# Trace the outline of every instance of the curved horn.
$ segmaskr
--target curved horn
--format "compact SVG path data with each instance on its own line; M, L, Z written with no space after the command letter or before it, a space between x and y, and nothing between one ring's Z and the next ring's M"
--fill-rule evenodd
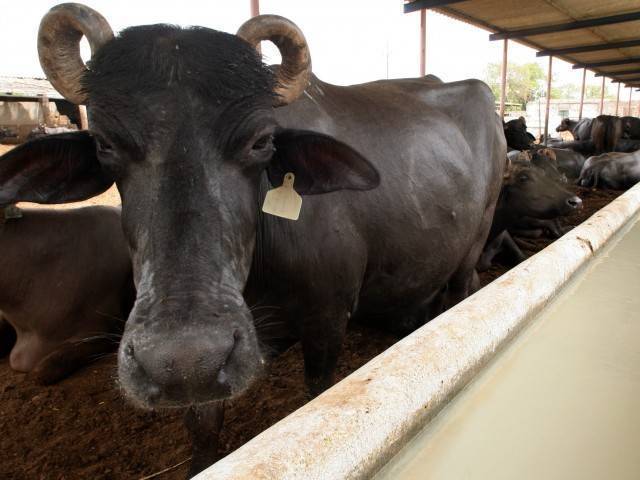
M83 35L87 38L91 48L92 55L103 45L113 38L113 33L106 19L96 11L84 5L73 3L65 3L53 7L42 19L39 27L38 38L38 52L41 65L48 79L57 91L70 101L76 104L82 104L86 102L86 95L82 90L80 79L87 69L80 55L79 43Z
M268 40L274 43L280 51L282 58L282 64L278 67L276 75L278 85L274 88L278 96L275 105L280 106L291 103L299 97L308 85L311 73L311 59L306 40L301 30L291 21L283 17L275 15L261 15L253 18L244 23L236 34L256 48L261 40Z

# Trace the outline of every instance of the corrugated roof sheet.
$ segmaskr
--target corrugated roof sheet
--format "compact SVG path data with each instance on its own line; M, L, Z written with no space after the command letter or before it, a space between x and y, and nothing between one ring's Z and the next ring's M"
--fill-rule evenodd
M496 33L553 25L559 25L579 21L630 13L640 12L640 0L468 0L434 8L435 11ZM513 40L539 50L545 50L603 44L632 40L640 40L640 20L552 33L533 35ZM626 47L586 52L553 55L574 64L578 64L640 57L640 46ZM597 67L590 70L606 74L611 74L622 70L640 67L639 62L621 66Z
M16 77L0 76L0 97L29 97L36 98L41 95L45 94L50 98L59 99L63 98L52 86L46 79L42 78Z

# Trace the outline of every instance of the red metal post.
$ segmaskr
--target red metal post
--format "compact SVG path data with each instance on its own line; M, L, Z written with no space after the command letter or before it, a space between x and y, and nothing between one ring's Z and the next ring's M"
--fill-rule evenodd
M544 137L544 144L547 145L548 143L548 130L549 120L551 93L552 69L552 61L553 57L551 54L549 57L548 71L547 84L547 93L545 114Z
M508 54L508 39L504 39L503 52L501 75L501 84L500 105L499 114L500 118L504 118L505 105L506 95L506 80L507 76Z
M581 95L579 111L579 120L582 119L585 89L586 73L586 68L584 68L583 71L582 84L581 91Z
M259 0L250 0L251 17L254 17L260 14L259 9Z

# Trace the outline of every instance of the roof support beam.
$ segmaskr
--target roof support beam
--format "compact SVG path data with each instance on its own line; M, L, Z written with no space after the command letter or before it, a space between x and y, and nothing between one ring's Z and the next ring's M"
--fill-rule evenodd
M636 76L637 77L621 78L614 78L610 77L608 78L612 78L611 83L628 83L636 81L640 81L640 77Z
M619 107L620 95L620 91L621 85L622 84L618 83L617 93L616 102L615 116L618 116Z
M619 65L624 65L636 63L640 63L640 57L629 57L629 58L589 63L580 63L573 65L573 69L587 68L589 69L603 67Z
M458 3L466 0L415 0L412 2L404 4L404 13L409 13L420 10L444 6L451 4Z
M595 77L607 76L612 77L610 76L615 76L617 77L621 75L636 74L640 73L640 69L633 69L631 70L618 71L610 72L599 72L595 74Z
M632 12L623 14L577 21L561 24L532 27L524 29L503 32L490 34L489 38L493 41L495 40L519 38L536 35L567 31L626 22L631 21L640 20L640 12Z
M536 53L537 57L553 55L554 56L588 52L614 49L621 48L626 48L640 46L640 39L636 39L627 41L606 43L602 44L586 45L582 46L543 50Z
M599 115L602 115L603 111L604 102L605 90L605 77L602 78L601 95L600 102Z

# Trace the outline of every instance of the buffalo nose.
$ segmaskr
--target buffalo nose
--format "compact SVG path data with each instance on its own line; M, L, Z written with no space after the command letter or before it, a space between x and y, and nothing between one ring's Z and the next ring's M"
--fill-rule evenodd
M179 391L190 392L193 397L197 398L211 390L224 390L229 388L227 373L225 369L235 347L236 341L236 333L231 333L227 335L218 335L213 338L209 335L193 336L189 335L172 337L152 344L138 345L132 344L127 347L127 353L133 361L148 377L152 384L162 391L171 395Z
M567 205L574 209L580 208L582 206L582 202L581 198L577 196L574 196L566 200Z

